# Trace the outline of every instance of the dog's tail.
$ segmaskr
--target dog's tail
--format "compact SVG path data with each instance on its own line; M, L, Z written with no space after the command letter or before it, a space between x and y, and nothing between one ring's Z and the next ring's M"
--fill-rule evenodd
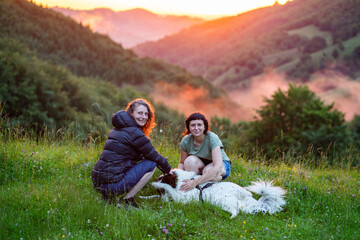
M281 211L286 202L284 198L286 191L279 187L272 185L272 182L259 181L257 182L252 182L252 185L245 187L248 190L254 193L261 195L261 197L256 201L249 201L249 204L246 204L247 212L254 214L260 212L272 214Z

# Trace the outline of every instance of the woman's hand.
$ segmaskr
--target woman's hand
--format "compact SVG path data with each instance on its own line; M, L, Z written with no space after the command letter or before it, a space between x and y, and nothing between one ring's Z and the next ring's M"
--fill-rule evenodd
M186 192L191 190L197 186L197 184L195 180L190 180L191 179L187 180L184 180L184 184L181 186L179 190L182 191Z

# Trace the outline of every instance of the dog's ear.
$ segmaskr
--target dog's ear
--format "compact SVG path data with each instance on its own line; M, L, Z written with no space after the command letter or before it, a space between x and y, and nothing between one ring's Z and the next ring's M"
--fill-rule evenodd
M161 175L155 179L155 182L160 182L164 177L164 175Z
M169 184L171 187L176 188L177 182L177 176L176 172L171 172L169 173L164 175L159 177L159 178L162 177L160 181L163 183Z

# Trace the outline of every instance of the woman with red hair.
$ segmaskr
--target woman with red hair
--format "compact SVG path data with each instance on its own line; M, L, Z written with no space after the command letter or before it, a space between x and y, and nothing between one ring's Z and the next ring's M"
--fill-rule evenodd
M92 171L92 178L95 189L101 193L104 199L110 203L116 203L116 196L126 193L118 202L127 206L138 207L134 200L136 193L143 188L153 175L156 167L157 167L165 174L170 172L171 167L165 158L157 152L151 143L149 138L152 128L156 126L153 106L147 100L139 98L134 100L128 104L126 110L115 113L112 117L112 123L114 127L109 133L104 149Z

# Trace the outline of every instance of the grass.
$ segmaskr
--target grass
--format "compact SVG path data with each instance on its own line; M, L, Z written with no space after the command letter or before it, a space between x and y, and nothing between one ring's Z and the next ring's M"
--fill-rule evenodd
M311 39L317 36L323 37L326 41L328 45L332 44L332 38L331 33L327 31L323 31L314 25L311 24L311 25L288 31L288 34L291 35L298 35Z
M105 204L98 193L93 190L91 179L91 170L102 150L104 144L80 144L72 139L55 141L42 139L36 142L29 137L19 137L13 138L2 138L0 145L0 239L357 239L360 234L359 226L360 212L359 196L360 192L360 173L356 170L321 167L317 168L310 168L299 164L287 165L280 163L272 165L265 165L260 162L242 158L236 155L229 156L233 159L231 176L226 180L245 186L258 179L273 180L275 184L287 190L287 204L284 211L273 215L263 214L252 215L240 213L235 219L230 219L230 214L207 203L195 202L185 205L172 202L167 203L154 199L142 199L137 196L136 200L142 208L127 210ZM169 143L168 139L158 140L153 142L157 150L169 159L171 166L176 167L179 155L177 146ZM138 195L144 196L158 194L149 184ZM160 171L156 170L154 177L160 175Z

